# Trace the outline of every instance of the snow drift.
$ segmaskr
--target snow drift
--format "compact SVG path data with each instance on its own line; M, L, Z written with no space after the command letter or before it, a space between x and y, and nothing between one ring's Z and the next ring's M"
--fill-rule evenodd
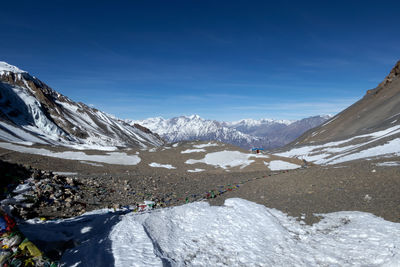
M396 266L400 260L400 224L386 221L369 213L357 212L339 212L320 215L324 217L319 223L309 226L275 209L270 209L258 204L240 199L227 199L224 206L211 206L205 202L198 202L175 207L156 210L145 213L131 213L124 215L120 212L113 213L106 210L89 213L76 218L46 222L32 221L20 227L24 234L31 240L40 245L50 241L53 245L68 240L75 245L65 252L62 261L64 266L207 266Z

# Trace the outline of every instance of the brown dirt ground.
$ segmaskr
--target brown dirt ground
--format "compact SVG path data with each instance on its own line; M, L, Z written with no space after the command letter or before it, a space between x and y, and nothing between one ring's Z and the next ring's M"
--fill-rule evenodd
M400 166L384 167L376 166L376 162L400 161L400 157L375 160L365 160L355 161L333 166L316 166L285 172L271 172L267 170L261 160L251 166L242 169L236 168L229 171L203 164L188 165L183 162L190 158L199 159L204 157L205 153L181 154L180 151L192 148L192 143L186 142L175 148L165 149L161 148L156 152L139 151L142 162L135 166L129 166L102 164L102 167L97 167L75 161L47 157L14 152L0 149L0 159L7 161L28 165L45 170L72 172L78 172L80 178L95 177L101 180L113 179L128 180L136 192L148 192L159 197L165 195L181 198L191 195L204 195L206 191L217 189L219 185L238 184L251 178L261 177L262 179L254 180L243 184L237 189L208 200L212 205L222 205L227 198L238 197L259 203L271 208L275 208L296 217L305 214L307 223L313 223L319 220L314 214L341 211L362 211L369 212L394 222L400 222ZM164 164L171 164L178 169L172 170L161 168L152 168L147 165L152 162ZM205 168L206 172L188 173L187 169ZM207 152L217 151L222 149L217 147L207 147ZM226 144L223 149L232 150L239 150ZM179 205L185 202L181 199L169 205ZM119 197L117 191L114 197L117 202ZM129 204L129 200L125 199L123 205ZM300 163L293 158L292 163ZM128 154L137 152L127 150ZM139 199L132 197L132 202ZM64 148L55 148L62 151Z

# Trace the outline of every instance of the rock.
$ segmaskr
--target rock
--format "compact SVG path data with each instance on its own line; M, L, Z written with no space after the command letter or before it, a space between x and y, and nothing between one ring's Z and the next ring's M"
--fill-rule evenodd
M34 178L35 180L40 178L40 176L41 176L39 171L36 170L32 173L31 178Z

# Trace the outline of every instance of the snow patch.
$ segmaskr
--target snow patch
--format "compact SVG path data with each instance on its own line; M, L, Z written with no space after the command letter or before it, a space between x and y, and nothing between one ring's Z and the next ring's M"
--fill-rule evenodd
M153 162L148 165L151 167L163 168L172 169L176 169L176 167L171 166L173 165L167 164L161 164Z
M193 145L194 148L199 148L199 149L207 147L212 147L219 146L218 144L214 143L210 143L212 142L205 144Z
M389 167L394 166L400 166L400 162L392 161L393 162L388 162L376 163L376 166L391 166Z
M26 73L26 71L24 71L15 66L11 65L6 62L2 61L0 61L0 75L3 72L12 72L17 74L20 73Z
M268 168L272 171L287 170L301 168L301 166L296 164L295 164L280 160L273 160L268 163L266 162L263 163L268 166Z
M204 149L188 149L180 152L182 153L180 154L195 153L202 152L206 152L206 150Z
M90 232L92 229L92 227L88 226L84 227L83 227L80 232L83 234Z
M205 171L205 169L196 168L193 170L187 170L187 172L193 173Z
M80 163L86 164L97 167L104 167L104 165L96 163L84 161L80 161Z
M224 169L231 167L235 167L240 166L240 168L244 168L255 161L248 158L254 157L261 158L268 158L268 156L242 153L238 151L228 151L224 150L226 151L221 151L217 152L209 153L202 159L199 160L191 159L188 160L184 163L189 164L204 163L210 165L218 166Z
M136 165L142 160L136 155L127 155L126 153L114 152L110 152L103 155L88 155L83 152L70 151L60 152L54 152L46 149L40 148L42 149L21 146L13 144L0 142L0 147L10 150L19 152L39 155L58 158L72 160L84 160L97 162L110 164L123 165Z
M274 155L285 157L298 157L317 164L335 164L352 160L375 157L390 154L395 156L400 154L400 138L393 139L385 144L373 147L359 151L359 149L374 142L400 133L400 124L386 129L368 134L356 136L341 141L325 143L321 145L305 146L291 149L291 150L276 154ZM364 141L357 144L349 144L351 141L356 142L356 140L362 140L366 138L370 140Z

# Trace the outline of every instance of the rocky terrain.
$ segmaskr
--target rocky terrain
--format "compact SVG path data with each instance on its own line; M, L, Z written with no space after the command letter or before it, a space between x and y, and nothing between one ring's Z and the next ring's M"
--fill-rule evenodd
M17 173L29 180L21 179L10 188L8 196L21 194L10 192L23 181L31 187L26 192L29 196L28 202L12 204L14 208L13 214L21 218L41 217L46 219L63 218L80 215L84 212L104 208L137 210L148 200L156 208L180 205L204 199L221 206L227 198L238 197L247 199L272 208L276 208L298 218L303 217L306 222L315 224L319 219L314 213L325 213L344 210L356 210L369 212L395 222L400 222L399 197L400 157L381 159L370 161L360 160L339 165L325 166L308 165L300 169L272 171L257 165L241 169L233 169L228 172L222 169L209 168L206 172L189 173L178 164L170 161L178 169L150 168L144 165L132 167L113 165L101 167L96 167L71 161L64 162L63 166L72 172L60 174L56 171L50 171L45 158L34 156L32 163L45 169L41 171L35 167L19 167ZM162 156L176 157L181 153L171 150L165 150ZM9 160L22 160L18 155L8 155L1 157ZM102 169L102 172L93 172L92 168ZM146 162L158 160L156 155ZM199 168L207 168L200 164Z
M71 160L11 151L0 148L0 157L2 161L5 177L17 177L19 179L3 185L7 189L8 194L4 195L8 200L3 201L2 205L12 205L13 214L25 219L39 216L46 218L65 218L82 214L87 211L103 208L111 208L118 209L122 207L136 208L145 201L152 201L155 207L173 206L200 200L209 197L219 195L233 185L237 185L249 179L279 173L276 169L270 170L266 164L273 162L284 163L286 159L274 156L250 154L246 151L220 143L183 142L169 147L163 147L146 151L142 150L127 151L129 155L138 155L141 159L139 163L132 165L123 165ZM219 161L215 162L189 164L188 162L215 154L222 153L233 158L224 163ZM288 159L287 164L300 168L305 162L298 160ZM27 195L27 200L19 203L20 194ZM89 154L101 154L106 152L96 151L85 151ZM25 162L24 166L15 165L8 162ZM66 152L64 147L56 150ZM24 181L25 185L19 185Z

